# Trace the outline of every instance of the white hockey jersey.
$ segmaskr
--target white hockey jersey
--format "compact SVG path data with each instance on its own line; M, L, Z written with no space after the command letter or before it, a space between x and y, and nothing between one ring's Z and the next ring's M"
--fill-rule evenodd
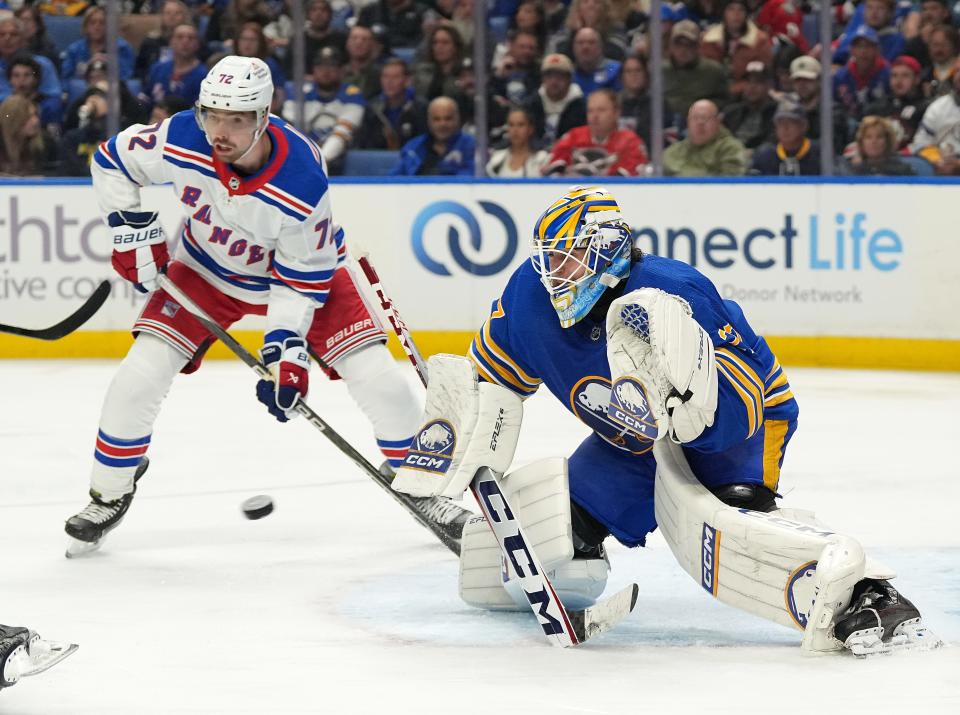
M267 304L267 330L286 329L305 336L317 308L324 306L335 271L345 260L344 232L333 223L326 170L320 152L314 143L280 118L271 116L267 130L273 147L267 164L255 175L242 177L217 159L189 109L155 125L133 125L100 145L90 166L99 205L104 214L120 210L140 210L140 186L172 183L186 217L174 257L192 268L217 290L248 303Z

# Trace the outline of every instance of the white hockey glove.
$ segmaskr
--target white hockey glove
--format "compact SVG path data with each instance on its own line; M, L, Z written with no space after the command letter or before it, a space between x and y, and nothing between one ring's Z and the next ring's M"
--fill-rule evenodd
M623 296L612 303L607 313L608 355L611 370L612 388L608 417L648 439L657 440L668 434L676 443L686 443L695 439L714 422L718 392L717 373L713 346L708 334L693 318L689 304L679 297L654 288L642 288Z
M155 289L157 275L165 273L169 258L165 233L159 221L157 212L116 211L109 214L107 221L111 231L112 257L112 265L119 275L134 284L138 291L145 293Z

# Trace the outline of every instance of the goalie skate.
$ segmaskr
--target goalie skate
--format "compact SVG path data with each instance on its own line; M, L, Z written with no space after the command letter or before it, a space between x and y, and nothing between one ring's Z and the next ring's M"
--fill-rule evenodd
M149 459L144 457L138 466L134 478L134 490L122 498L111 502L104 502L91 490L92 501L80 512L67 520L65 530L69 538L65 554L66 558L78 558L89 554L98 550L109 532L120 524L131 504L136 491L136 485L149 466Z
M930 650L942 646L942 641L924 626L919 611L886 580L863 579L855 588L851 606L834 627L834 636L857 657L889 654L899 650Z

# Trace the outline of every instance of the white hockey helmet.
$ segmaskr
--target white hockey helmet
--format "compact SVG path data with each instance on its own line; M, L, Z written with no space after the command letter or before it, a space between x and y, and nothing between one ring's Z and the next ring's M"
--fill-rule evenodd
M215 64L201 83L199 97L195 106L195 114L200 128L206 133L203 118L203 110L208 109L239 112L255 112L257 117L257 128L253 143L255 144L265 129L274 91L270 69L264 61L258 58L231 55L223 58Z

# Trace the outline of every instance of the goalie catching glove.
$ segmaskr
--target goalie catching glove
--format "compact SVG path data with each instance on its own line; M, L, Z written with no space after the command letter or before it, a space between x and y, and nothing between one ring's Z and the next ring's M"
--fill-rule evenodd
M612 303L607 313L608 357L611 371L612 389L608 416L617 423L651 440L657 440L668 434L675 443L688 443L699 437L705 429L713 425L718 395L717 371L713 345L706 331L694 320L689 304L679 297L654 288L643 288L620 297Z
M112 264L117 273L135 286L138 291L145 293L155 290L157 275L165 273L169 259L169 255L164 231L158 220L157 212L116 211L109 214L107 221L111 230Z
M278 421L285 422L297 414L294 410L297 401L306 397L309 385L309 356L304 339L289 331L273 331L265 336L265 344L260 350L261 361L271 372L272 380L262 379L257 383L256 392L258 398Z

